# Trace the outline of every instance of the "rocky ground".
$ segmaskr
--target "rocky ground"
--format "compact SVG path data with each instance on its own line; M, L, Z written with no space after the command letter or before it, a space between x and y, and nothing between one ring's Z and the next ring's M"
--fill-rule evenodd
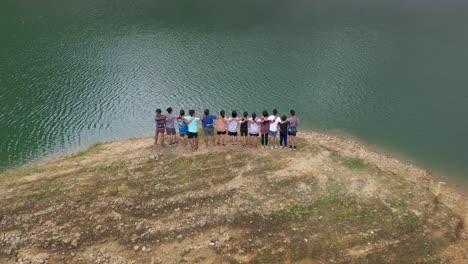
M42 164L0 174L0 263L467 263L468 237L464 224L467 220L467 198L428 175L425 171L371 151L350 140L309 132L302 133L298 151L262 149L245 149L238 146L201 147L195 154L181 146L160 149L153 146L151 138L130 140L95 145L87 150Z

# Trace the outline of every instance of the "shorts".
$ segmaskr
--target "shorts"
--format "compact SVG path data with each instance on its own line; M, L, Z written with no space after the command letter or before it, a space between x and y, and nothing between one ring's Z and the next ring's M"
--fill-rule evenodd
M258 137L260 135L258 133L254 134L253 133L249 133L250 136L253 136Z
M186 132L181 132L179 131L180 138L181 137L186 137L184 136L188 133Z
M217 131L217 135L225 135L226 133L226 131Z
M198 133L197 132L193 133L194 132L188 132L187 134L189 139L194 138L198 138Z
M214 134L214 128L203 128L204 136L213 136Z
M247 136L248 135L248 131L246 130L240 130L240 135L243 136Z
M269 136L273 137L277 136L277 131L269 131Z
M290 136L296 136L297 132L297 129L295 128L290 128L289 130L288 128L288 133L286 133Z
M238 132L228 132L228 135L231 136L237 136L238 134Z
M155 133L156 135L160 134L164 135L165 132L164 129L156 129Z
M176 135L176 131L175 128L167 128L166 126L166 134L171 135Z

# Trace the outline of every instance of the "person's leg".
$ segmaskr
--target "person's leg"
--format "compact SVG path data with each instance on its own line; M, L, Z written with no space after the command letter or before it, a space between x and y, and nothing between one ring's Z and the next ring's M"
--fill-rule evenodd
M288 146L288 138L287 133L284 134L285 142L285 148L289 147Z
M198 142L199 138L198 140L198 135L196 132L195 137L195 150L199 149L198 148Z
M280 136L279 141L280 147L283 147L283 142L284 140L283 133L280 133Z
M213 134L210 138L213 146L215 146L215 139L214 132L213 130Z
M158 143L158 132L155 133L155 138L154 145L157 145Z
M164 138L165 134L163 132L161 135L161 147L164 147Z
M268 145L269 137L269 135L267 132L265 135L265 149Z

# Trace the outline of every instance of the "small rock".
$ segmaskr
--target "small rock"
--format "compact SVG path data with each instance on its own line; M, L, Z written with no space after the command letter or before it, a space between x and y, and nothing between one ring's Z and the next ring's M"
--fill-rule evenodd
M210 246L214 246L216 244L212 242L209 243Z
M143 231L144 227L143 228L143 223L138 223L136 226L136 231L140 232Z
M203 219L199 221L198 224L200 227L204 227L206 224L206 220Z
M224 234L225 232L225 231L222 227L219 232L220 234Z
M215 235L214 235L210 238L210 242L213 243L217 243L215 242L219 241L218 237Z
M134 251L138 251L139 250L139 246L137 245L136 245L133 247Z
M75 248L78 247L78 239L74 239L71 243L70 245Z
M182 236L181 234L177 236L177 239L182 239L183 238L183 234Z
M146 246L143 246L141 250L144 252L146 252L147 249Z

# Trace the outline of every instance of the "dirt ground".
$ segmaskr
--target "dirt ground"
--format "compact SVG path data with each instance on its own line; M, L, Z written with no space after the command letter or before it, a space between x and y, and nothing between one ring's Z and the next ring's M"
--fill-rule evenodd
M239 146L203 146L194 153L184 146L162 148L153 146L151 138L136 139L95 145L87 150L42 164L6 172L0 175L0 263L302 263L468 263L468 237L465 224L468 219L468 198L442 183L423 170L400 162L391 157L373 152L348 139L311 132L301 133L297 151L243 148Z

